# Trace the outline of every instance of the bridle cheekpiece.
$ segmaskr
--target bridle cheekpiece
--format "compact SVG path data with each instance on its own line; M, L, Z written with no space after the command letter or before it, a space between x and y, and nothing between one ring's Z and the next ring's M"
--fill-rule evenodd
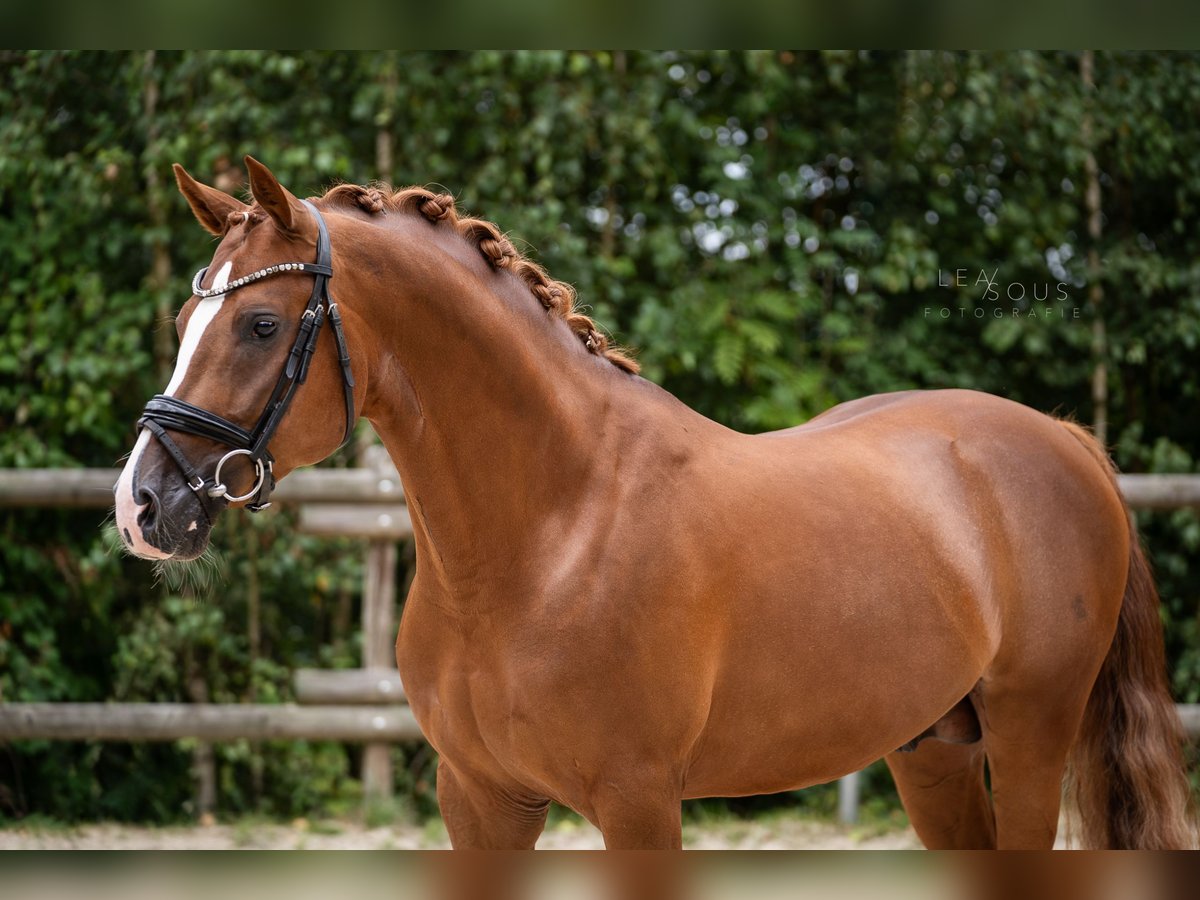
M273 459L267 447L289 407L297 388L305 382L323 324L327 317L331 325L342 374L346 414L343 444L351 437L355 420L353 391L354 382L341 316L329 292L329 281L333 274L330 240L325 221L312 202L302 201L316 219L318 230L316 262L312 263L290 262L269 266L234 280L219 288L201 288L208 267L202 268L193 279L192 291L200 300L223 295L274 275L296 272L314 275L314 284L297 335L283 369L256 425L251 432L220 416L172 396L158 393L147 404L137 425L150 431L182 470L189 487L199 495L207 511L209 502L223 500L234 503L253 499L247 508L255 512L269 507L269 495L274 488ZM189 433L233 447L217 463L210 481L200 474L166 432L171 431ZM246 456L255 466L256 483L246 494L232 496L220 477L225 464L236 456Z

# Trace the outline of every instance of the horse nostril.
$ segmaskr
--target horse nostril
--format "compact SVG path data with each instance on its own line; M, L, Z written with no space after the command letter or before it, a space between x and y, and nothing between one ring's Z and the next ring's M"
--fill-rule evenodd
M154 492L144 487L140 487L134 491L135 502L140 506L145 506L138 515L137 521L139 526L145 531L153 531L157 523L159 504L158 499Z

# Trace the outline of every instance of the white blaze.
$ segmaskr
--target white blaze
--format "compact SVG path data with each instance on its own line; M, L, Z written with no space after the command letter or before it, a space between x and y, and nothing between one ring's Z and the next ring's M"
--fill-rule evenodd
M150 431L143 430L139 436L122 472L115 489L117 527L127 545L134 554L146 558L164 559L170 556L145 542L136 520L146 504L137 504L133 494L133 479L141 456L151 437ZM225 294L200 300L189 319L180 348L175 369L164 394L172 397L185 379L189 364L207 327L220 310ZM233 264L227 261L216 275L212 284L213 288L225 287Z

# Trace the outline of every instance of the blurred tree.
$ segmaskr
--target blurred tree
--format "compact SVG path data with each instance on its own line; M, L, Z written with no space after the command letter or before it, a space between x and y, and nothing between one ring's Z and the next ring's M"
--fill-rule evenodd
M171 161L230 193L244 192L241 155L253 152L299 193L316 193L335 180L444 184L469 210L496 221L578 294L618 340L638 348L646 374L707 415L746 431L791 426L840 401L882 390L950 386L979 388L1090 422L1096 362L1102 363L1109 437L1125 470L1195 472L1199 441L1194 364L1200 321L1197 210L1200 206L1200 59L1194 54L1091 54L1089 87L1079 53L666 52L371 53L250 51L126 53L3 51L0 61L0 429L0 466L109 465L132 444L132 423L173 351L170 315L213 246L171 189ZM1 510L0 515L0 691L6 699L171 699L189 696L189 676L213 699L286 699L291 665L356 665L354 619L360 552L295 535L286 516L226 520L216 534L215 586L202 602L107 547L93 514ZM189 747L16 745L0 756L0 815L172 819L190 811ZM345 802L355 793L353 759L338 745L218 746L222 809L296 814ZM1200 523L1190 510L1143 517L1161 581L1176 688L1182 699L1200 700L1199 572L1190 562L1200 545ZM399 783L432 808L425 753L397 765ZM1094 357L1095 294L1103 292L1106 346ZM1100 228L1088 229L1088 178L1100 187Z

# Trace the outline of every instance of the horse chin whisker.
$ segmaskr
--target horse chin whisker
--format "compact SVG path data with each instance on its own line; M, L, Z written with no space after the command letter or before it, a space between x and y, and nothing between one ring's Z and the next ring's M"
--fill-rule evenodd
M208 591L221 574L222 567L220 555L209 545L194 560L181 560L170 558L156 561L153 565L155 576L155 584L165 584L168 589L174 592L199 595Z

